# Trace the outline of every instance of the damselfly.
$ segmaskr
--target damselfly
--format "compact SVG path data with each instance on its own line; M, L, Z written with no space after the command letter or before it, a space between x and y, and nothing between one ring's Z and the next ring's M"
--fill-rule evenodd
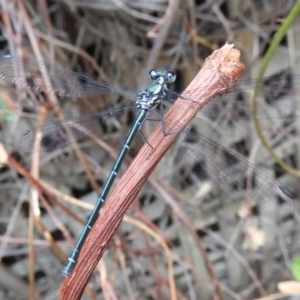
M77 98L82 97L93 97L110 93L115 93L135 101L135 105L71 118L65 120L51 121L34 129L24 131L20 143L20 149L26 152L41 151L51 151L64 146L89 134L101 124L105 124L107 120L129 110L140 109L137 117L105 184L92 213L64 269L63 274L69 277L75 266L81 249L87 237L99 214L101 208L104 203L125 156L135 136L141 129L149 114L164 102L172 103L178 98L194 101L189 95L189 91L179 94L168 89L168 84L174 82L176 77L173 72L167 71L153 70L148 73L152 82L149 87L137 93L118 88L103 82L93 80L81 74L61 68L30 58L6 56L0 60L0 79L22 88L28 88L40 92L56 94L60 96ZM266 204L262 214L271 219L275 219L279 204L282 210L293 213L297 212L295 202L290 198L292 197L282 185L272 177L247 163L244 159L236 156L221 146L198 134L185 132L183 142L180 147L180 151L187 157L185 161L191 165L196 165L195 171L201 174L205 182L209 183L214 193L219 193L224 201L233 201L243 206L246 197L242 195L237 197L234 190L246 190L250 187L251 191L247 193L247 207L261 202ZM205 155L214 155L214 164L205 164ZM207 106L207 113L211 114L220 108L212 106ZM166 124L171 121L162 116L161 110L155 115L162 117L162 122ZM228 166L224 166L223 157L227 157ZM242 116L243 112L241 107L238 116ZM281 93L284 89L284 84L280 86ZM250 181L250 185L244 183ZM273 94L276 89L272 88Z

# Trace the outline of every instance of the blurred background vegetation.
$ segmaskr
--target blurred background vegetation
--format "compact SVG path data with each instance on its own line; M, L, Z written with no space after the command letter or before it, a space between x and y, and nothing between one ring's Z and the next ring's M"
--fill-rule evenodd
M171 89L182 92L198 72L206 57L228 41L241 51L241 60L246 66L244 77L234 93L220 98L221 103L231 103L230 114L210 105L194 120L193 130L211 138L223 146L242 156L271 176L279 180L293 192L296 202L299 197L299 177L283 170L261 145L251 117L251 102L252 88L264 55L273 38L296 2L285 0L240 1L236 0L169 1L155 0L26 1L0 0L0 56L7 54L29 56L82 73L92 78L134 91L147 87L149 69L164 68L177 72L177 80ZM171 250L174 268L172 275L175 280L177 299L213 299L213 281L205 266L206 258L211 262L224 299L261 299L268 294L271 300L284 298L278 291L278 283L294 279L292 272L292 260L300 256L299 223L294 215L285 215L276 223L258 214L253 218L237 218L230 205L221 209L229 212L226 218L217 206L208 204L205 214L200 202L199 188L190 184L194 179L180 188L171 185L170 174L178 171L179 167L168 162L168 157L158 167L113 238L91 280L83 299L170 299L170 289L167 262L168 257L157 236L162 237ZM21 90L3 83L0 87L0 254L2 261L0 267L0 299L57 299L62 281L62 262L70 252L83 227L82 222L87 218L135 116L128 113L99 129L93 139L88 138L81 144L82 162L73 147L36 156L20 151L17 144L23 131L58 117L58 110L68 117L110 108L127 101L115 95L108 95L93 99L72 99L60 98L54 103L44 94ZM268 92L262 89L264 100L261 104L262 112L268 112L272 119L262 117L262 128L280 159L293 168L299 167L299 60L300 42L298 17L288 31L275 53L267 70L268 80L263 82L269 87ZM119 177L145 141L139 135L135 140ZM136 218L154 231L152 236L132 222ZM36 177L40 187L36 193L29 172ZM249 100L240 97L243 89L247 90ZM151 125L145 124L146 136L152 131ZM200 242L206 251L205 258L199 249ZM207 159L215 160L212 154Z

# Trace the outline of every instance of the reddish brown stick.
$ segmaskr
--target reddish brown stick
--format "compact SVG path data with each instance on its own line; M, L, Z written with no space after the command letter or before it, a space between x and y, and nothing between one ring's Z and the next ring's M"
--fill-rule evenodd
M71 277L66 279L61 290L61 299L70 300L80 299L86 285L92 273L102 256L111 238L121 222L125 213L131 204L136 198L146 180L177 137L177 135L169 135L165 136L162 131L161 124L155 130L148 140L153 149L146 145L142 148L130 166L127 170L101 212L101 217L96 222L80 255L79 260ZM244 70L243 64L239 62L240 52L227 44L206 59L201 70L186 90L193 91L189 93L189 98L199 102L188 101L179 99L168 112L165 119L174 120L171 124L167 124L166 132L177 132L183 130L185 127L203 106L219 93L229 92L242 74Z

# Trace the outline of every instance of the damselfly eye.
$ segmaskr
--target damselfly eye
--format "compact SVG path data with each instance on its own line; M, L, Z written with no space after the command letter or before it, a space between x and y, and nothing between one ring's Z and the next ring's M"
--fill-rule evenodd
M176 74L170 71L168 71L167 74L167 79L168 83L173 83L176 79Z
M160 77L160 73L159 70L155 69L151 70L149 73L149 77L151 80L155 80L158 79L159 75Z

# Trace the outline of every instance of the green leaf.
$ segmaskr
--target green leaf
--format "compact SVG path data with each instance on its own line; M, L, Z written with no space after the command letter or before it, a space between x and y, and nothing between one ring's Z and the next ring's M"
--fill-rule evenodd
M300 281L300 258L296 258L292 260L292 264L291 271L294 277L297 281Z

